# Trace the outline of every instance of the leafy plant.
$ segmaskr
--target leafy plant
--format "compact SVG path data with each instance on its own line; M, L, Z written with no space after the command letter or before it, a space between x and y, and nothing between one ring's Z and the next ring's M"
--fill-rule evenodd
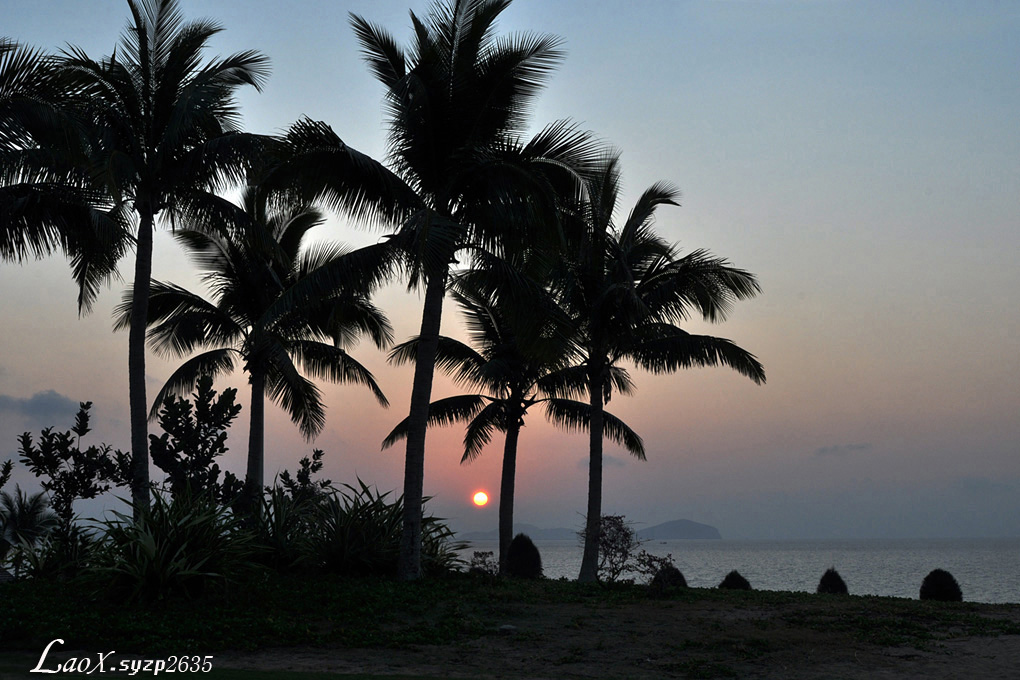
M12 473L13 461L7 459L0 467L0 491L3 487L9 480Z
M470 562L468 566L468 572L472 574L478 574L493 579L497 577L499 570L499 565L492 551L474 551Z
M41 480L41 487L50 494L50 505L60 519L63 532L69 531L73 518L73 501L80 499L91 499L110 490L111 486L127 485L130 475L129 455L106 444L81 449L81 439L92 430L89 425L92 402L80 402L74 427L68 432L54 432L52 426L41 431L38 446L27 431L19 437L21 461Z
M27 576L39 579L55 579L66 580L84 573L93 562L95 551L99 543L99 538L95 532L76 524L72 524L66 529L62 527L50 533L40 543L24 551L25 572Z
M243 484L236 476L227 471L220 481L220 469L215 459L228 451L226 444L227 430L240 411L242 406L235 404L236 389L228 388L217 396L212 387L213 379L209 374L198 378L192 401L171 395L166 398L158 414L159 425L165 431L161 436L149 435L151 456L154 464L167 474L166 482L173 497L186 496L194 498L205 493L220 503L228 504L239 496Z
M205 495L191 496L185 493L169 498L156 492L153 497L151 506L138 513L137 519L114 511L114 518L103 522L104 537L99 563L94 570L109 575L111 590L132 600L153 601L175 596L193 597L219 589L257 568L252 558L255 551L254 534L241 526L241 522L226 508Z
M542 577L543 571L541 557L538 549L527 535L520 533L512 539L507 552L507 574L513 577L534 579Z
M14 551L10 559L15 571L15 577L19 576L27 555L50 532L58 526L60 520L50 509L43 491L29 495L16 486L14 495L7 492L0 492L0 561L6 559L12 547Z
M299 468L293 479L288 470L283 470L279 475L279 483L293 500L318 500L332 485L332 481L327 479L312 480L312 476L320 472L324 465L322 461L324 453L321 449L314 449L311 458L303 457L299 462Z
M634 531L622 515L602 515L599 527L597 579L601 582L616 582L625 572L633 570L631 560L635 550L641 545ZM587 543L588 523L577 533L582 544Z
M401 497L389 502L390 492L381 493L358 479L358 487L347 485L325 497L318 506L315 529L312 535L312 556L320 566L330 572L355 576L374 575L396 576L404 507ZM425 574L436 574L455 569L463 564L456 552L466 546L453 541L454 534L440 518L422 517L422 567Z
M942 569L934 569L924 579L921 586L919 595L921 600L929 600L962 602L962 591L957 581L949 572Z

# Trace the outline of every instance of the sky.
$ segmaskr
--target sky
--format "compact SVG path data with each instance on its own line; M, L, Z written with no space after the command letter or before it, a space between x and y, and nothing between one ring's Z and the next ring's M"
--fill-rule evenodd
M768 384L759 386L723 367L658 376L635 370L635 396L614 398L607 408L644 436L647 462L607 444L603 509L644 527L681 517L715 525L726 539L1020 537L1020 266L1020 79L1020 3L987 1L752 0L604 2L585 0L516 0L502 17L500 31L546 33L563 37L566 56L534 110L534 131L555 120L570 118L622 151L623 186L620 221L646 186L663 179L680 185L683 205L660 210L655 228L685 252L702 247L759 276L763 295L737 304L723 324L690 323L688 330L730 338L764 362ZM111 316L132 271L130 258L89 315L79 316L67 262L58 256L22 265L0 262L0 460L17 457L17 434L47 427L70 430L78 401L93 400L94 432L84 441L128 449L127 332L113 333ZM239 98L247 131L274 134L304 116L327 122L350 145L382 160L386 149L381 90L360 58L346 13L359 13L406 43L410 35L409 9L423 15L429 5L419 0L181 1L187 18L214 18L226 28L213 41L210 56L255 48L270 57L273 73L263 92L245 91ZM316 448L326 450L325 475L339 485L361 479L383 491L402 488L403 446L380 452L380 441L408 411L412 368L387 366L385 353L364 342L354 354L374 371L392 406L383 410L364 388L325 385L328 425L315 442L306 442L279 407L267 408L267 480ZM554 429L536 411L521 434L515 507L517 521L547 527L580 527L586 507L587 437ZM128 17L126 4L111 0L0 0L0 34L49 51L75 44L96 58L110 54ZM496 502L478 510L469 500L479 488L498 496L502 442L498 437L477 461L460 466L462 429L451 427L429 431L424 477L429 509L463 531L496 528ZM421 298L396 281L378 296L402 341L418 331ZM157 236L154 278L199 287L195 271L165 229ZM222 467L243 474L247 435L246 377L238 373L216 384L237 389L245 408L232 430ZM362 246L380 234L335 216L318 237ZM150 398L177 364L150 355L146 376ZM439 377L433 398L459 393L460 388ZM443 331L458 334L455 308L448 304ZM14 480L31 487L32 477L21 467Z

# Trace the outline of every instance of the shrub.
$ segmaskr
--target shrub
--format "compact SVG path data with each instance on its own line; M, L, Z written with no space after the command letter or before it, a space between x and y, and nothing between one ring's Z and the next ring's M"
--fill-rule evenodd
M727 574L723 581L719 584L718 588L723 589L746 590L753 590L750 584L738 571L734 570Z
M317 506L316 524L311 535L312 559L329 572L353 576L372 575L395 576L397 569L403 513L403 502L401 497L391 502L386 499L391 492L381 493L372 489L359 479L359 488L344 484L344 489L327 495ZM422 521L422 570L428 576L456 569L463 564L456 551L467 546L453 541L454 534L440 518L424 517Z
M650 586L653 592L660 593L672 588L686 588L687 584L683 575L677 567L671 564L667 564L662 567L654 576L651 581Z
M598 544L599 556L599 561L597 573L598 580L602 582L616 582L625 572L634 570L631 560L632 554L641 544L634 531L622 515L602 515L600 523L600 531ZM577 533L580 541L584 545L586 534L586 527Z
M25 546L26 575L32 578L66 580L84 573L93 563L99 540L95 532L72 523L69 528L61 527L51 533L36 546L29 548Z
M114 519L103 522L105 534L97 556L98 563L94 571L108 576L111 590L131 600L159 600L174 596L194 597L224 586L258 569L252 558L254 551L254 534L241 526L240 520L205 494L195 497L184 492L171 500L158 493L154 494L151 506L142 512L136 522L131 516L115 512Z
M935 569L925 577L920 588L920 600L927 600L962 602L962 592L958 583L950 573L941 569Z
M523 533L518 533L507 548L506 567L507 574L511 577L533 579L542 578L543 570L540 552L531 539Z
M493 551L474 551L468 567L468 573L487 578L494 579L498 575L499 567L498 562L495 560Z
M825 594L848 595L848 589L844 581L837 571L832 567L827 570L820 579L816 592L819 594Z

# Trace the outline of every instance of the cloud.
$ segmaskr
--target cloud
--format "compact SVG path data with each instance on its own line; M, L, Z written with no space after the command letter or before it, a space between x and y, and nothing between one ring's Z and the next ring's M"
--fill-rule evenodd
M27 399L18 398L0 394L0 413L11 413L23 416L46 426L54 426L58 429L68 427L73 424L73 419L79 407L79 403L53 390L47 390L36 394Z
M856 452L870 450L873 444L867 443L859 443L857 444L849 444L828 446L819 448L814 451L814 455L819 457L836 456L843 456Z
M627 466L625 460L618 457L607 454L603 454L603 469L614 467L619 468ZM589 466L589 457L585 457L579 460L578 465L579 469L588 470Z

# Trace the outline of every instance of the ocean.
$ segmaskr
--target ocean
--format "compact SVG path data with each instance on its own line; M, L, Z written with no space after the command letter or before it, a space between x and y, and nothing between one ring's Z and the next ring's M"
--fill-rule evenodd
M821 576L830 567L835 567L846 583L851 594L917 598L923 577L936 567L949 571L959 583L965 601L992 603L1020 603L1020 538L1002 539L884 540L694 540L648 541L640 548L659 556L670 554L690 587L715 587L730 570L736 569L758 590L814 592ZM541 555L546 577L576 579L579 570L582 550L574 540L552 541L535 541ZM468 562L474 551L499 551L496 540L474 540L462 554Z

